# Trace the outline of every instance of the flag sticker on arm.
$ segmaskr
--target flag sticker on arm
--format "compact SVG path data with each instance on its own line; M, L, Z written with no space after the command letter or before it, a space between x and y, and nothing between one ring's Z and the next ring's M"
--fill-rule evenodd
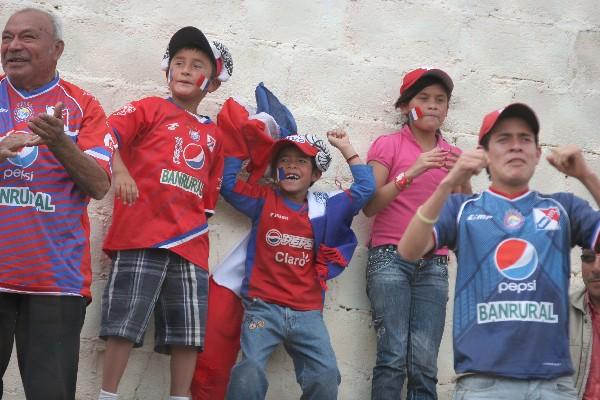
M560 210L556 207L551 207L549 208L534 208L534 220L536 229L541 230L558 230L560 227L559 223L560 219Z
M423 113L421 109L419 107L415 107L411 109L408 114L408 118L410 122L413 122L423 117Z

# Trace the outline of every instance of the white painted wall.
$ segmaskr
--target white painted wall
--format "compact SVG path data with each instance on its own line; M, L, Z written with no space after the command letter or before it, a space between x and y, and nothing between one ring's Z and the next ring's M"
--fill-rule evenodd
M399 117L393 107L404 72L419 66L437 66L449 72L456 84L445 129L449 138L463 148L472 148L483 114L517 100L528 103L537 111L541 121L541 141L545 151L555 145L574 141L584 147L587 158L600 173L600 135L597 130L600 106L600 11L596 0L563 1L491 0L360 0L282 1L266 0L190 1L48 0L44 1L2 0L0 4L0 26L19 7L44 5L54 8L64 18L66 50L58 66L63 77L95 94L109 113L126 102L148 95L167 93L160 61L171 34L184 25L196 25L211 37L220 39L230 47L235 62L233 78L201 104L201 112L214 116L225 99L233 95L252 102L254 86L261 80L292 108L301 131L321 134L333 127L345 127L362 156L376 136L397 129ZM348 271L330 285L325 314L342 373L340 400L368 399L376 346L364 284L366 247L359 247ZM91 203L94 303L89 307L82 334L78 399L95 399L100 385L104 343L97 338L100 316L100 297L110 265L100 249L103 236L110 222L112 202L110 195L105 200ZM168 393L168 358L153 353L151 333L144 348L134 351L119 391L124 399L163 399ZM212 265L219 261L237 236L243 219L222 201L212 222ZM282 350L276 352L269 365L270 388L268 398L282 400L300 398L290 360ZM542 160L532 186L543 191L569 190L589 198L579 183L558 174ZM439 358L440 399L448 399L452 378L451 320L449 316ZM24 399L15 359L5 375L5 398L9 400ZM319 185L331 188L336 178L348 184L349 170L339 155ZM362 244L367 241L370 221L360 214L353 223ZM486 177L475 178L475 189L486 187Z

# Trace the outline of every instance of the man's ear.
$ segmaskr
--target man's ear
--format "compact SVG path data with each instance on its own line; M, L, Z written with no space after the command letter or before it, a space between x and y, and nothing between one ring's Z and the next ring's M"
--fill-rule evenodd
M61 40L57 40L54 44L53 48L52 49L54 56L55 60L58 61L58 60L61 56L64 50L64 42Z
M210 82L207 89L208 92L211 93L215 91L220 87L221 83L221 81L215 78L210 81Z

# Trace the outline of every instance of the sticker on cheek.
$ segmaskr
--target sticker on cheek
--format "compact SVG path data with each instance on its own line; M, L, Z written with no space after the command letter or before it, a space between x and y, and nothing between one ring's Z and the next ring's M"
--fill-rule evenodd
M196 86L202 91L206 90L207 86L208 88L209 81L204 75L200 75L200 76L196 82Z
M408 118L409 122L413 122L423 117L423 113L421 109L419 107L415 107L411 109L408 114Z
M277 169L276 180L276 182L280 182L284 180L285 180L285 173L284 168L281 168L281 167Z

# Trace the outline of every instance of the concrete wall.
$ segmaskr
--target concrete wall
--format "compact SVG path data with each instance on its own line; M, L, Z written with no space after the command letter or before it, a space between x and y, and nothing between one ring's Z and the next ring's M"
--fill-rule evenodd
M66 49L59 66L62 76L95 94L109 113L128 101L152 94L166 95L166 85L159 64L170 35L181 26L193 24L229 46L235 61L233 78L201 105L201 112L214 116L225 99L233 95L252 102L254 86L261 80L292 108L301 131L321 134L333 127L345 127L362 155L377 136L397 129L399 118L393 107L403 73L420 65L441 67L450 73L456 85L445 127L448 138L463 148L473 148L483 113L517 100L532 104L541 119L541 141L544 149L570 141L584 146L586 157L599 172L600 136L597 131L600 94L600 11L595 0L566 1L486 0L364 0L278 1L268 0L190 1L50 0L42 1L6 0L0 1L0 26L14 10L26 6L44 6L52 8L64 18ZM375 352L374 333L370 325L369 303L365 293L365 271L366 247L360 245L348 271L330 285L325 314L342 373L341 400L368 399ZM82 334L78 399L96 399L100 384L104 345L97 337L100 317L100 297L109 269L109 261L99 250L111 217L112 195L102 201L91 203L94 302L89 308ZM168 393L168 359L152 352L152 337L149 333L146 345L133 353L119 392L124 399L163 399ZM212 224L211 266L218 262L228 250L234 238L240 237L243 219L222 201ZM280 348L269 363L269 399L299 399L291 362ZM542 160L532 186L543 191L569 190L588 198L581 184L572 179L565 179ZM439 358L440 399L448 399L453 386L450 312ZM339 155L318 186L332 188L336 179L349 184L349 169ZM24 399L15 360L5 375L5 399ZM353 223L362 244L367 241L371 221L360 214ZM478 176L473 182L476 189L486 188L487 178Z

